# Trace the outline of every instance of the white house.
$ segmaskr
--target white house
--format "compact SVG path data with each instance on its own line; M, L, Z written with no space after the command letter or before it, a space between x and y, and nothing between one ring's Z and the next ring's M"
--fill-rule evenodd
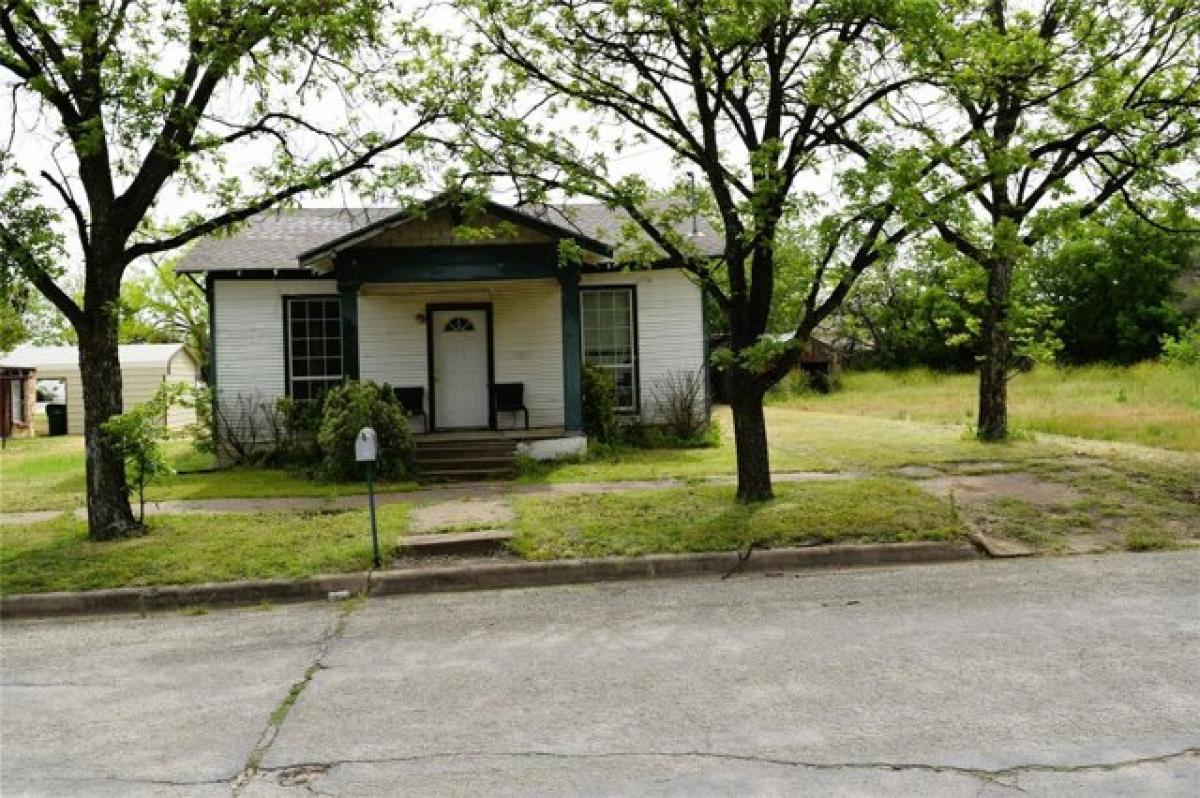
M150 399L164 381L195 384L200 376L197 365L181 343L167 344L139 344L121 345L118 350L121 370L123 407L127 409ZM23 345L2 358L4 365L35 369L38 384L57 383L53 391L67 406L67 434L82 434L84 425L83 394L79 366L79 353L77 347ZM196 421L194 407L172 406L167 414L167 427L181 428Z
M510 207L490 202L465 223L456 207L434 200L415 209L309 209L274 211L256 217L232 236L201 240L179 263L178 271L205 274L212 322L213 387L219 396L254 395L312 400L330 385L352 378L387 383L405 394L405 405L425 418L413 420L413 432L486 431L542 442L534 456L582 449L581 369L586 362L611 371L620 410L652 424L656 419L655 386L674 372L704 373L706 361L702 290L676 265L664 260L647 269L623 271L612 265L622 219L601 205ZM561 266L561 242L582 253L581 266ZM697 243L713 247L716 237L704 226ZM526 412L505 409L522 403Z

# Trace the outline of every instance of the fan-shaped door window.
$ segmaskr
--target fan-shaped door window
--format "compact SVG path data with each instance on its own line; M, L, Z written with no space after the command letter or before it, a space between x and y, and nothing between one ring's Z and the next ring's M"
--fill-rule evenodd
M468 332L476 330L474 324L470 319L460 316L449 319L444 326L444 332Z

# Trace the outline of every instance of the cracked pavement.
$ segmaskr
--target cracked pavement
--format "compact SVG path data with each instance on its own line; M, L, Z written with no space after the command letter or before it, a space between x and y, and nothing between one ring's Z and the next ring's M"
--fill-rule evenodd
M182 615L15 622L0 627L0 793L11 795L657 795L830 794L1011 795L1200 795L1200 551L801 573L385 598L351 606L314 604Z

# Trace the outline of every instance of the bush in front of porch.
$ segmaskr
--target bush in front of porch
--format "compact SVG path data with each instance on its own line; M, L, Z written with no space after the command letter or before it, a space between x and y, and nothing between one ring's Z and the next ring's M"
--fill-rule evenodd
M378 458L375 465L377 474L382 478L397 479L413 474L414 444L408 429L403 410L391 387L369 381L345 383L331 388L326 392L322 405L322 414L317 441L321 457L318 474L326 479L349 480L362 478L363 466L355 460L355 442L360 430L367 426L375 430L378 442Z
M355 461L354 444L360 429L369 426L375 430L379 443L379 458L376 463L376 475L382 479L401 480L413 476L414 445L402 407L390 385L367 381L352 381L329 387L319 401L302 402L286 397L267 399L257 395L218 396L213 406L212 431L201 430L196 437L197 448L215 449L218 457L224 464L236 466L280 466L302 471L324 481L341 482L362 480L363 466Z

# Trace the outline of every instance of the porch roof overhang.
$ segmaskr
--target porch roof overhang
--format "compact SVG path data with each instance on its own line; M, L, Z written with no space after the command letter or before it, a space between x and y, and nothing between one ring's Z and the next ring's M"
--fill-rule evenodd
M360 285L364 283L436 283L551 278L560 278L564 272L559 266L557 248L552 244L511 244L503 245L358 248L334 254L332 271L340 285Z
M329 273L350 256L350 262L379 263L384 256L395 263L397 256L411 264L415 259L409 255L427 256L438 251L462 250L466 261L494 260L497 255L514 255L527 256L533 251L531 245L509 244L487 244L465 247L371 247L370 242L388 230L424 220L430 212L445 208L458 211L447 197L436 197L419 205L394 212L351 232L302 252L297 256L298 266L319 273ZM612 246L579 231L498 203L487 201L482 205L485 212L500 219L540 233L555 241L572 240L594 261L611 259L614 251ZM493 275L459 276L446 272L434 279L466 280L483 279ZM544 276L540 273L535 275L513 274L511 277ZM538 252L555 247L538 245ZM403 276L393 273L390 280Z

